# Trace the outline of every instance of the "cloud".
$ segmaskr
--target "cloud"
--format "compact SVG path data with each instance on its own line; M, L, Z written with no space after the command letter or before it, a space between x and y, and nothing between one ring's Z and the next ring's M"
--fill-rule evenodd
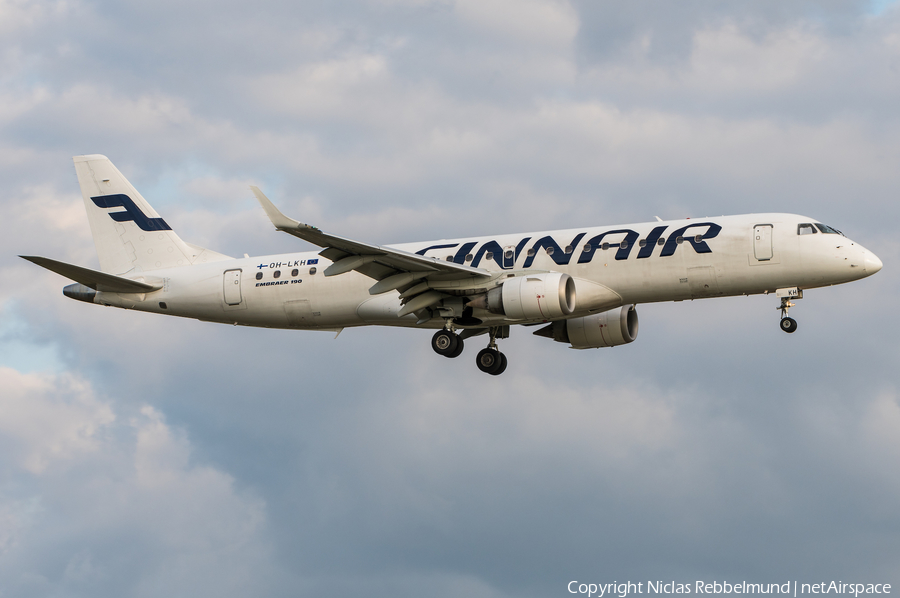
M831 40L813 29L801 27L771 30L761 39L731 22L718 27L698 30L693 35L690 55L684 63L675 68L647 60L647 39L637 42L633 47L634 54L624 61L601 63L589 69L604 87L619 87L632 90L642 89L647 93L670 93L683 91L699 97L710 96L716 99L726 96L772 94L796 88L803 78L820 69L825 62L831 60Z
M0 4L0 32L7 35L17 33L23 30L33 30L38 27L49 17L65 13L67 5L66 1L61 1L45 3L26 0L3 0Z
M898 244L889 225L897 216L897 11L872 16L868 2L647 3L378 1L286 3L139 3L0 4L0 172L4 177L0 351L0 586L11 595L402 595L555 596L571 578L815 577L839 574L887 580L896 575L896 315ZM427 349L430 331L360 328L334 335L225 326L92 306L60 297L65 280L14 257L31 253L97 266L70 156L106 153L184 239L234 255L280 254L310 247L274 230L245 187L257 183L287 214L348 238L384 243L679 217L767 211L808 212L879 253L886 269L873 279L810 292L790 313L801 321L797 335L781 334L771 296L640 305L641 334L636 343L608 350L574 351L517 327L500 345L511 361L504 377L484 377L471 363L484 338L472 338L460 359L446 360Z
M258 98L288 113L309 118L336 117L343 118L348 108L343 102L360 98L359 93L371 94L387 78L387 62L383 56L373 55L360 55L306 66L298 72L263 76L255 87Z
M527 0L523 2L515 2L508 0L490 0L486 1L458 0L454 7L456 15L491 34L520 42L525 41L529 46L542 45L569 47L578 30L578 15L568 2L555 0Z
M147 405L131 417L117 417L110 403L99 399L86 381L75 375L22 374L5 367L0 372L5 391L0 417L0 432L3 438L5 479L18 481L0 494L0 520L4 522L0 545L3 551L0 582L7 591L18 594L86 591L115 588L130 595L178 594L192 589L213 589L222 595L241 594L251 587L266 587L269 574L265 503L249 491L236 489L234 478L214 467L192 463L191 445L183 431L173 430L158 411Z
M108 406L97 403L84 384L70 377L23 375L9 368L1 368L0 373L0 382L6 391L0 416L0 433L11 443L5 452L14 457L16 465L34 474L40 474L54 461L97 450L98 446L97 435L115 419Z

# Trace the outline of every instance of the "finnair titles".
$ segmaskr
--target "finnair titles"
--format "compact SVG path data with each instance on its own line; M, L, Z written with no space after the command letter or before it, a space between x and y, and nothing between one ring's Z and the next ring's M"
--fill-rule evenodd
M100 264L100 271L39 256L21 257L75 281L63 289L64 295L85 302L236 325L339 332L348 327L372 325L436 329L431 342L434 352L451 359L460 356L466 340L483 334L487 344L475 356L479 370L497 376L508 367L496 341L509 337L511 325L543 325L532 333L580 349L611 347L635 341L638 330L637 304L754 294L773 294L779 302L781 329L792 334L798 325L787 313L805 290L853 281L872 275L883 267L878 257L833 228L802 215L772 213L670 221L377 246L330 234L285 216L257 187L250 187L275 228L320 247L320 251L236 259L183 241L104 155L86 155L73 158Z

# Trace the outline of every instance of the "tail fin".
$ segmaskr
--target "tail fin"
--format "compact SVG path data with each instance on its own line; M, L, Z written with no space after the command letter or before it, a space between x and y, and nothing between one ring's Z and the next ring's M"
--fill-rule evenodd
M102 272L121 274L189 265L200 262L218 261L229 257L183 242L110 161L103 155L86 155L73 158Z

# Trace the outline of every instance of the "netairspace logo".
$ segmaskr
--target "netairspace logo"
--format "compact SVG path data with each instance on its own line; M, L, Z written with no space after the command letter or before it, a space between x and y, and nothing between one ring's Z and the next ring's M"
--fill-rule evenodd
M567 588L570 594L580 594L589 597L601 598L605 596L623 598L633 594L779 594L796 597L800 594L841 594L852 595L856 598L861 594L891 594L891 585L882 583L844 583L840 581L813 583L799 583L795 581L782 584L768 584L750 583L745 581L734 583L697 581L693 583L684 583L657 581L637 582L585 583L574 580L568 583Z

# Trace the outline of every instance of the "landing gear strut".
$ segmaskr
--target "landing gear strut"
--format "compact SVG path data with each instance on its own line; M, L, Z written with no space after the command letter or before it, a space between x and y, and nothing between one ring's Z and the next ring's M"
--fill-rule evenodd
M798 326L797 322L792 318L788 317L788 309L794 306L789 297L782 297L780 307L778 308L781 312L782 316L780 322L780 328L787 333L792 333L796 331Z
M480 351L476 358L477 367L483 372L493 375L498 375L504 372L507 367L508 363L507 357L497 349L496 339L499 335L502 338L509 334L506 330L502 330L506 327L490 327L490 341L488 347Z

